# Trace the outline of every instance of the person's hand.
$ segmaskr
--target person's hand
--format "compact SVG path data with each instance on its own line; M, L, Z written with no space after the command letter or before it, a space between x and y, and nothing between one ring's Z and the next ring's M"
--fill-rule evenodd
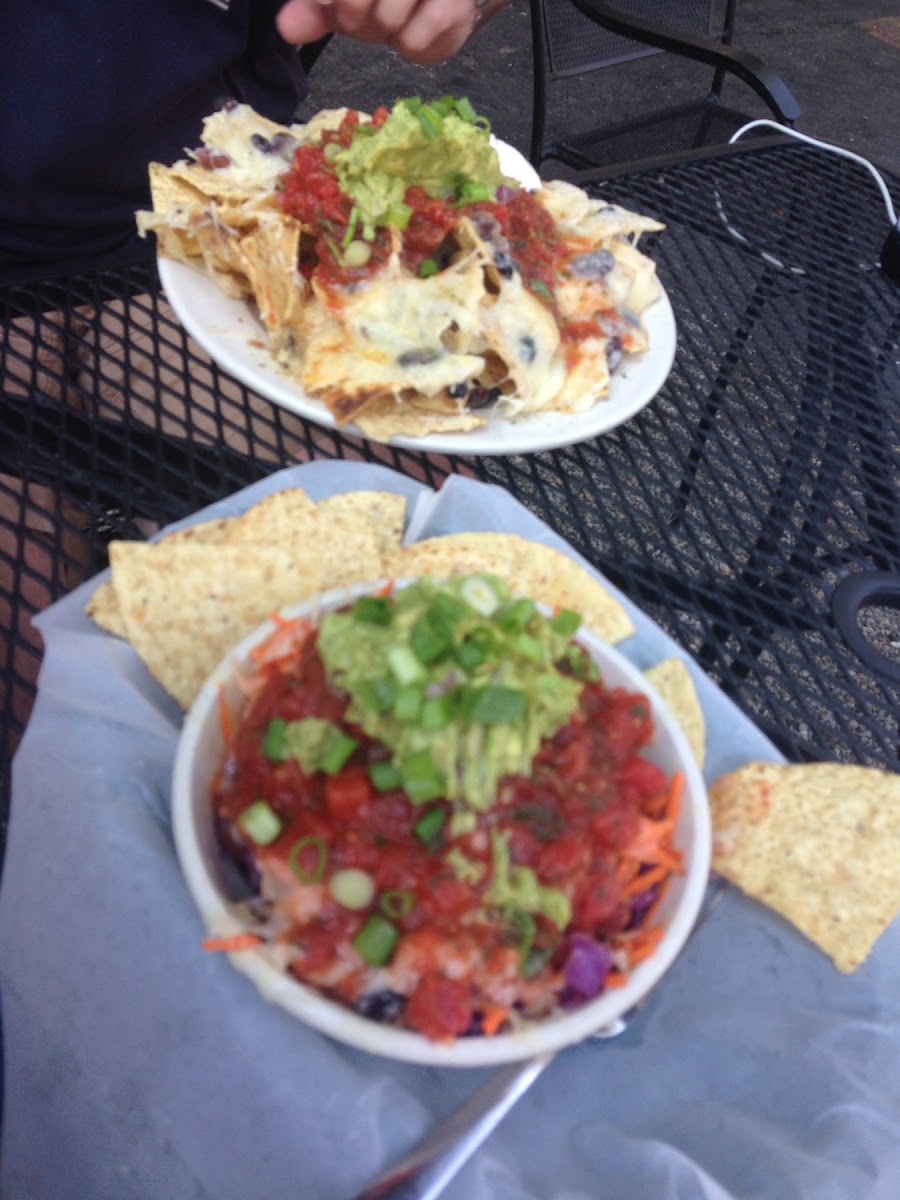
M278 14L277 25L282 37L290 43L300 45L316 41L327 33L338 32L366 42L387 44L407 59L421 65L435 65L454 55L470 37L487 7L476 4L476 0L324 0L287 0Z

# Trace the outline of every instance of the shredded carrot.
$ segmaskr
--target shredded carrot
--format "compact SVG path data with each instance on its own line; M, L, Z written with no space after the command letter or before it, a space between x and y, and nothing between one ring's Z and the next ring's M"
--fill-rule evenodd
M394 580L390 579L375 593L380 596L387 596L391 595L394 589Z
M481 1027L485 1036L493 1036L497 1033L509 1014L509 1009L501 1005L486 1003L480 1007L481 1015Z
M684 777L683 772L677 771L673 776L666 809L666 818L674 826L679 816L684 789Z
M628 978L627 974L616 968L612 968L607 975L604 985L604 989L612 989L624 986Z
M206 951L215 951L234 952L252 949L261 944L263 940L260 936L252 933L242 933L233 935L207 938L202 942L202 949Z
M666 892L671 874L670 872L665 879L659 886L656 897L645 914L644 919L644 924L648 926L654 923L659 909Z
M648 871L636 874L623 886L621 894L623 900L631 898L659 884L669 876L671 870L665 865L657 865Z
M668 844L669 837L673 831L673 823L669 819L655 820L641 816L637 835L622 852L623 857L636 859L645 864L659 864L668 866L672 870L682 870L682 859L680 853Z
M655 951L664 934L662 926L656 926L652 928L642 928L633 935L624 947L627 952L630 966L633 967L647 958Z

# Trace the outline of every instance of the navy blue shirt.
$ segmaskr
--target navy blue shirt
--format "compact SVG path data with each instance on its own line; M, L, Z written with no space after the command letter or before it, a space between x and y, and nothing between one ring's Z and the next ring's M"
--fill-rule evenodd
M4 0L0 38L0 266L74 259L114 250L134 239L134 211L149 204L147 169L149 161L173 162L199 143L202 119L229 97L248 103L274 120L289 123L307 88L296 50L279 39L273 21L283 0Z

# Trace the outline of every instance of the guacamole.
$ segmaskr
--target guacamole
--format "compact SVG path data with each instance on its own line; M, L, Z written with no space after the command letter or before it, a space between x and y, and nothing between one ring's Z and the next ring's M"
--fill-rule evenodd
M498 185L515 182L503 176L486 122L475 113L468 101L446 97L426 105L416 98L400 100L380 127L365 125L358 127L350 145L331 159L342 190L353 199L366 238L371 238L376 226L389 224L404 227L409 214L403 200L408 187L418 185L432 196L461 201L494 200Z
M574 613L545 617L532 601L513 598L502 581L492 576L473 576L441 583L425 578L397 591L392 597L361 597L352 608L325 616L316 642L330 681L352 697L347 717L391 750L394 785L401 785L415 804L443 797L482 812L493 805L501 777L527 773L543 739L552 736L576 711L584 679L561 667L571 653Z

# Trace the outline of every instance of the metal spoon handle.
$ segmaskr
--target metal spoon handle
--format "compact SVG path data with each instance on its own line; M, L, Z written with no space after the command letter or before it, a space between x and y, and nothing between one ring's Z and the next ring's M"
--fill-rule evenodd
M506 1114L556 1055L549 1052L501 1069L488 1078L463 1105L432 1130L413 1150L397 1161L357 1196L354 1200L434 1200L481 1145Z

